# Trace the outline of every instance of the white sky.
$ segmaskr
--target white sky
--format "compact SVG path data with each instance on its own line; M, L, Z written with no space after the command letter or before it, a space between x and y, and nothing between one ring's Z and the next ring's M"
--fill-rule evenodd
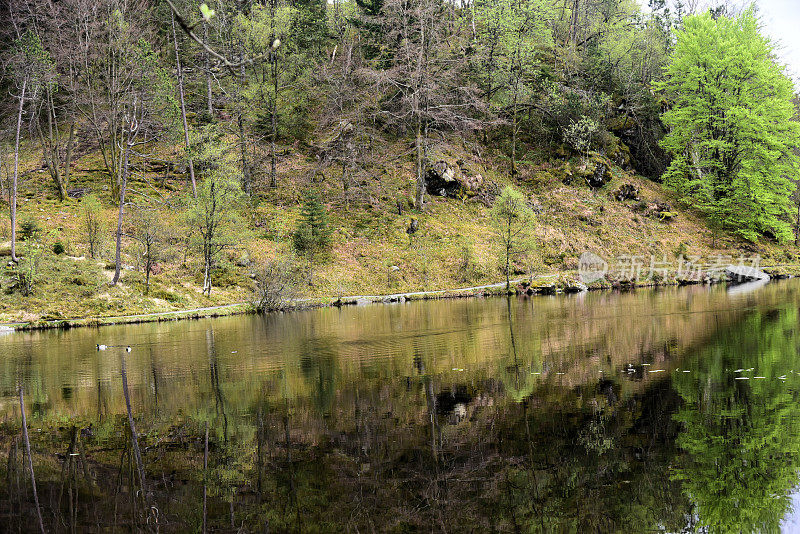
M778 46L777 54L788 67L788 72L795 81L795 85L800 87L800 0L756 0L765 31ZM648 0L638 0L645 7ZM741 1L736 3L747 4Z
M800 78L800 2L796 0L758 0L757 4L767 33L779 44L778 55L788 66L791 74L797 85Z

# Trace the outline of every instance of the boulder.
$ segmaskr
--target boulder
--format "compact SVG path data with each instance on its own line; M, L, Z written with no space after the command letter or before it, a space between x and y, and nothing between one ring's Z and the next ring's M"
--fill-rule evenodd
M570 280L565 280L563 292L568 293L579 293L583 292L588 291L588 286L582 282L577 280Z
M639 190L635 185L631 184L623 184L620 188L613 193L613 197L619 201L623 201L630 200L639 201Z
M544 212L544 207L535 197L531 196L528 204L530 208L534 214L539 215Z
M473 173L461 162L457 165L452 165L444 160L439 160L427 165L425 171L426 187L429 194L443 197L456 198L466 195L473 196L483 189L484 179L480 173Z
M590 186L594 188L600 188L609 182L613 177L609 166L606 159L596 155L584 161L578 166L574 168L574 174L582 179ZM571 173L567 172L569 177L564 183L571 183Z
M73 198L78 199L84 197L92 191L88 188L75 188L67 190L67 196Z
M668 222L674 219L678 215L671 210L671 206L667 203L657 201L648 205L644 212L645 215L649 217L656 218L663 222Z
M753 281L768 280L770 279L770 275L752 266L736 265L728 265L725 270L728 280L732 282L740 282Z
M456 173L454 168L450 166L447 162L440 160L426 166L425 176L428 192L433 195L448 197L453 197L457 196L461 189L461 184L455 177Z
M595 163L594 172L587 177L587 183L594 188L600 188L610 181L612 177L609 166L604 161L596 161Z

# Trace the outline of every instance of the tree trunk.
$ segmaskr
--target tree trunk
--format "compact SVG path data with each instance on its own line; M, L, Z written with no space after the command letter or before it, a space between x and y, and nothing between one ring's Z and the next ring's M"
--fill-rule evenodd
M277 188L276 150L277 130L277 103L279 88L277 62L277 51L273 51L271 54L273 85L273 92L271 106L271 127L270 150L270 188Z
M237 90L238 108L238 114L237 121L239 133L239 141L242 163L242 188L248 196L251 194L251 178L247 155L247 143L244 120L244 91L246 78L246 74L244 60L244 46L240 39L239 45L240 49L239 54L239 59L241 63L239 73L239 86Z
M203 293L210 297L211 287L210 268L211 260L210 256L210 252L207 246L204 246L204 272Z
M516 164L516 156L517 134L517 94L515 90L514 100L512 126L512 147L511 170L511 178L515 177L517 173Z
M209 115L209 120L213 119L213 103L212 80L210 65L210 60L208 52L204 51L203 55L204 63L204 68L206 80L207 106L207 111ZM205 21L203 24L203 43L207 45L208 39L208 26Z
M122 180L120 186L119 208L118 215L118 222L116 234L115 267L115 273L110 285L116 285L119 281L121 270L121 246L122 224L124 213L124 203L128 176L130 143L126 141L124 155L122 174Z
M578 9L579 11L579 0L574 0L572 10L569 29L568 38L568 43L572 43L577 37Z
M25 444L32 487L39 528L42 534L45 534L44 526L40 508L33 466L26 416L24 404L24 394L22 384L19 385L19 395L20 409L22 422L23 436Z
M343 198L345 207L345 211L349 211L349 187L350 185L348 171L348 162L342 162L342 176Z
M187 160L192 189L193 198L197 198L197 192L195 174L191 152L188 125L186 113L184 89L184 84L182 66L180 60L179 48L176 34L174 12L171 19L176 65L176 71L179 93L179 97L182 121L184 133L185 150L188 154Z
M20 97L16 129L13 176L10 213L11 221L11 261L18 262L16 254L16 220L19 167L19 150L21 129L25 95L27 87L27 79L24 79Z
M74 120L70 123L69 132L66 150L66 155L63 176L63 180L65 192L65 199L66 197L66 191L69 185L73 155L75 135L75 122Z
M511 253L513 248L512 237L512 221L510 215L507 221L507 223L505 246L505 264L506 286L506 291L509 292L510 290L510 261Z
M140 486L144 500L147 500L146 480L141 453L138 444L138 435L136 430L135 423L132 413L130 398L128 387L125 360L124 352L121 358L121 371L123 391L131 435L131 443L134 457L140 482Z
M421 121L418 117L416 127L415 141L417 172L417 178L415 202L417 209L422 210L424 206L425 183L424 164L424 156L422 140Z
M58 126L55 122L55 109L51 90L48 86L46 90L46 95L45 104L47 109L48 129L48 137L46 143L39 129L42 148L47 166L58 192L60 202L66 200L66 188L61 171L59 150L60 146L60 136L58 130Z
M145 268L146 272L145 274L146 278L145 295L149 295L149 286L150 276L152 268L152 261L150 258L150 253L148 247L148 258Z

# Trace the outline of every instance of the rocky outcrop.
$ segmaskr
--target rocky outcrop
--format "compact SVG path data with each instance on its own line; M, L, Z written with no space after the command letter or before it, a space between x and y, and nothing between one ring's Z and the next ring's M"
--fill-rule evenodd
M588 291L588 286L582 282L578 280L570 280L572 279L564 281L564 289L563 289L565 293L579 293L583 292Z
M631 184L624 184L613 193L613 197L618 201L634 200L637 201L639 200L639 190L635 185Z
M603 161L595 161L594 170L588 178L587 176L587 183L594 188L600 188L609 182L612 178L609 166Z
M667 222L673 220L676 215L671 209L671 207L668 203L662 202L655 202L649 205L645 211L645 214L650 217L656 218L663 222Z
M428 193L432 195L453 198L478 195L484 185L484 180L481 174L470 172L460 160L455 166L442 159L441 158L427 165L425 171L426 186Z
M633 206L634 210L642 213L646 217L657 219L663 222L668 222L674 219L678 215L671 210L670 203L656 201L652 202L640 201Z
M592 188L600 188L607 184L613 177L608 161L602 157L596 154L575 168L574 174L580 177Z

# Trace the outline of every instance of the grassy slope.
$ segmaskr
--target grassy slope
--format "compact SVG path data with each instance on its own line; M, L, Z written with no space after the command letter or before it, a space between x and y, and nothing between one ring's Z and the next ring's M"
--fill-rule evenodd
M61 204L55 199L47 171L36 169L42 164L37 150L23 153L23 171L29 171L20 190L19 221L34 217L45 231L46 250L35 295L26 298L0 290L0 322L45 318L102 316L174 310L240 301L248 298L251 268L233 266L244 257L256 262L290 251L289 236L298 216L301 193L307 186L313 161L297 153L281 163L281 187L248 213L251 228L244 232L241 249L229 253L229 271L209 299L200 294L196 257L182 266L183 250L177 248L161 274L154 276L151 297L143 297L143 273L126 269L120 286L109 287L116 209L111 203L99 153L88 148L76 163L71 188L86 187L97 193L104 202L105 244L100 260L84 259L87 248L83 238L80 200L71 199ZM310 296L384 293L449 288L501 280L489 209L480 202L432 197L423 212L397 211L397 198L405 204L413 189L412 164L398 143L388 145L372 176L367 177L368 194L345 210L336 171L330 171L315 185L324 191L334 230L334 245L328 259L314 270L315 284L304 292ZM712 235L697 215L674 206L673 198L657 184L614 168L612 182L595 192L575 179L566 186L551 166L527 164L517 185L541 207L534 231L538 248L518 271L551 272L575 269L580 253L588 249L610 258L624 253L673 257L680 251L688 255L738 254L747 246L727 236L712 247ZM165 173L152 171L147 182L139 178L132 181L128 198L137 205L178 197L184 177L171 174L166 182L153 180ZM610 194L624 183L635 183L644 202L669 201L678 215L673 222L663 222L636 211L634 201L618 202ZM495 160L477 157L455 143L447 145L448 156L463 160L500 186L510 183ZM793 260L796 251L765 242L757 246L759 254L778 264ZM57 238L67 246L67 255L56 257L48 250ZM419 219L420 229L411 240L405 231L412 217ZM165 209L161 215L175 227L180 224L176 210ZM8 240L11 230L6 216L0 222L0 239ZM132 243L126 242L124 263L135 266ZM172 147L161 147L161 157L175 158Z

